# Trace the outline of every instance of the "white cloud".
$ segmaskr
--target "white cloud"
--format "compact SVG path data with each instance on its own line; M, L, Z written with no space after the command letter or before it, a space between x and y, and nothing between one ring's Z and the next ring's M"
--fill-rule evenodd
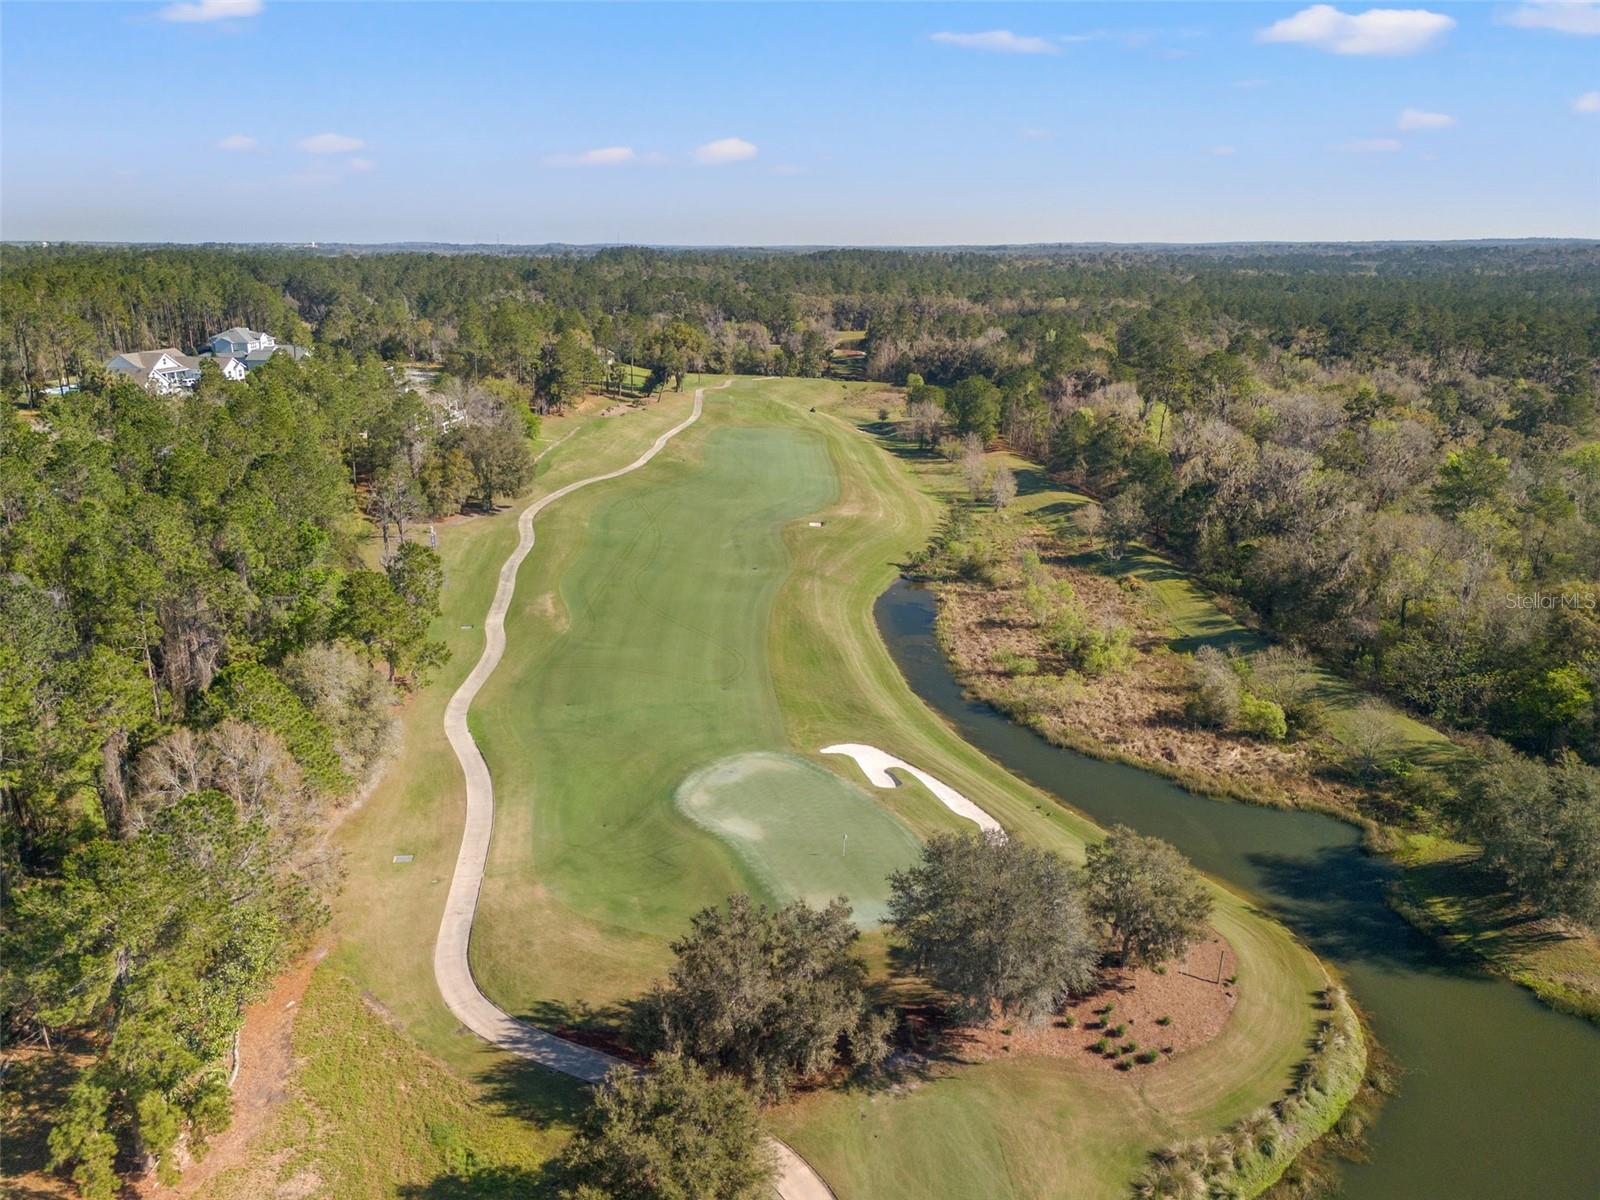
M1572 104L1573 111L1582 114L1595 114L1600 113L1600 91L1589 91L1577 97Z
M1420 130L1446 128L1456 125L1455 117L1448 114L1432 112L1409 107L1403 110L1397 119L1397 128L1403 130Z
M558 154L547 156L543 161L546 166L559 167L605 167L626 165L636 161L637 157L633 148L625 146L611 146L590 149L574 154Z
M1353 139L1337 146L1337 150L1348 153L1381 153L1394 152L1401 149L1402 144L1398 139L1390 138L1365 138L1363 139Z
M1217 157L1230 157L1236 154L1236 148L1232 145L1218 145L1211 148L1210 154Z
M1589 0L1536 0L1536 2L1523 4L1499 18L1502 23L1529 29L1542 29L1561 33L1585 36L1600 35L1600 6Z
M333 132L327 132L304 138L298 144L299 148L306 152L316 154L325 154L346 153L364 148L365 144L361 139Z
M377 165L375 161L371 159L363 157L353 157L348 160L347 166L351 171L360 172L365 172L374 170Z
M1450 16L1419 9L1371 9L1358 14L1346 13L1328 4L1315 4L1258 32L1257 39L1264 42L1304 44L1342 55L1404 55L1418 52L1429 47L1457 24Z
M156 12L157 19L179 23L196 23L256 16L263 10L262 0L185 0L167 5Z
M939 32L930 35L933 41L959 48L1009 54L1059 54L1059 47L1043 37L1016 34L1008 30L991 30L971 33Z
M259 145L254 137L240 133L234 133L221 138L216 144L217 149L236 152L254 150Z
M738 137L728 137L706 143L696 148L694 155L696 161L704 165L719 165L749 160L755 158L759 149L750 142Z

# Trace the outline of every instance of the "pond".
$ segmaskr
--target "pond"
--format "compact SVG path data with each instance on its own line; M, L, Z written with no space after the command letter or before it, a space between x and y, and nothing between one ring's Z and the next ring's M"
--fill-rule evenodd
M1220 802L1190 793L1154 773L1064 750L964 695L933 635L935 600L931 593L899 580L877 601L876 616L882 635L913 690L976 746L1000 764L1104 825L1122 823L1176 845L1201 869L1254 900L1289 927L1343 975L1378 1037L1401 1066L1400 1093L1385 1105L1369 1140L1370 1162L1345 1166L1339 1195L1350 1200L1586 1200L1600 1199L1600 1029L1543 1007L1526 991L1449 956L1390 909L1382 899L1393 865L1361 852L1357 829L1327 816Z

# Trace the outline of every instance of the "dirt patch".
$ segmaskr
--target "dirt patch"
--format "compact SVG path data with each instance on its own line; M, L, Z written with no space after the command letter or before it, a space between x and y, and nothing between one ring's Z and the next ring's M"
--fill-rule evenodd
M549 622L557 632L565 632L569 625L567 610L559 601L557 596L553 591L540 594L533 602L532 607L535 613Z
M1098 990L1041 1024L997 1019L984 1026L955 1028L946 1032L947 1046L965 1058L980 1061L1022 1056L1064 1058L1104 1071L1161 1069L1166 1062L1212 1040L1221 1032L1235 1006L1238 990L1229 982L1236 969L1233 948L1216 933L1191 948L1181 961L1169 962L1161 972L1147 968L1108 970ZM1154 1053L1153 1061L1139 1062L1138 1055ZM1103 1039L1108 1046L1104 1052L1094 1049Z
M1308 746L1272 743L1193 725L1182 712L1191 689L1184 657L1168 649L1166 625L1136 593L1094 572L1046 559L1049 573L1070 583L1084 611L1097 620L1121 623L1129 629L1137 652L1130 666L1094 680L1071 672L1047 646L1042 630L1024 613L1021 574L992 586L961 581L940 584L938 635L966 689L1057 743L1148 765L1200 790L1268 803L1308 803L1314 807L1355 811L1361 791L1318 774L1321 763ZM1019 657L1033 659L1039 667L1035 674L1015 674L1000 665Z
M212 1140L205 1158L185 1166L181 1181L174 1188L163 1188L151 1181L141 1184L136 1193L142 1196L187 1196L195 1194L209 1179L246 1163L252 1141L265 1130L277 1107L287 1098L293 1059L291 1038L293 1023L315 966L326 956L326 948L319 948L300 959L274 983L273 990L261 1001L247 1010L239 1037L238 1071L233 1084L233 1118L229 1129Z

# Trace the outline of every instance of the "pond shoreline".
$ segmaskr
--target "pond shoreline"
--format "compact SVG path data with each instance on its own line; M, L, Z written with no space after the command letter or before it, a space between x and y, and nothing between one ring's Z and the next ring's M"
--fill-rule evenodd
M1371 1161L1343 1165L1341 1194L1353 1200L1406 1200L1419 1195L1451 1195L1458 1200L1500 1200L1509 1195L1587 1196L1600 1176L1600 1145L1593 1145L1586 1114L1600 1108L1600 1041L1589 1026L1546 1009L1524 991L1487 974L1462 975L1459 961L1393 911L1382 894L1399 869L1391 860L1366 853L1351 823L1300 810L1234 804L1194 795L1152 772L1075 753L1000 714L964 689L934 638L935 597L901 579L880 597L876 612L881 633L912 689L979 750L1102 824L1122 822L1175 843L1204 870L1255 899L1292 929L1347 982L1385 1050L1406 1078L1371 1134Z
M1309 791L1232 788L1208 774L1188 770L1162 758L1144 755L1104 742L1092 734L1058 722L1045 721L1040 711L1015 703L993 686L986 686L986 676L972 666L953 627L956 622L952 608L953 585L939 579L917 578L938 600L938 617L934 625L935 637L953 673L966 693L1008 720L1029 729L1056 746L1097 759L1156 774L1192 794L1220 801L1284 811L1314 812L1344 822L1361 832L1363 850L1397 869L1384 894L1390 908L1452 956L1477 965L1524 988L1553 1010L1600 1024L1600 994L1576 989L1544 974L1498 961L1476 945L1470 932L1431 913L1428 905L1439 898L1419 888L1400 852L1409 835L1354 808L1326 800ZM1219 743L1225 740L1222 734L1210 733Z

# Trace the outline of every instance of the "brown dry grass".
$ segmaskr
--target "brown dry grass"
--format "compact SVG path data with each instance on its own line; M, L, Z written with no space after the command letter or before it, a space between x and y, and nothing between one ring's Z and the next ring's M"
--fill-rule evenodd
M1169 632L1162 617L1150 611L1137 593L1108 578L1049 557L1051 546L1043 531L1030 527L1019 534L1017 551L1038 547L1050 576L1069 582L1092 619L1128 626L1137 653L1128 669L1089 679L1070 671L1046 645L1043 631L1025 614L1020 571L1007 570L995 586L954 581L940 585L939 637L964 685L975 695L1029 725L1054 742L1096 754L1137 762L1177 777L1196 790L1263 802L1353 811L1361 793L1319 773L1321 762L1309 745L1272 743L1197 726L1185 719L1183 707L1190 690L1184 659L1166 647ZM1007 653L1036 659L1040 673L1016 676L1000 665Z

